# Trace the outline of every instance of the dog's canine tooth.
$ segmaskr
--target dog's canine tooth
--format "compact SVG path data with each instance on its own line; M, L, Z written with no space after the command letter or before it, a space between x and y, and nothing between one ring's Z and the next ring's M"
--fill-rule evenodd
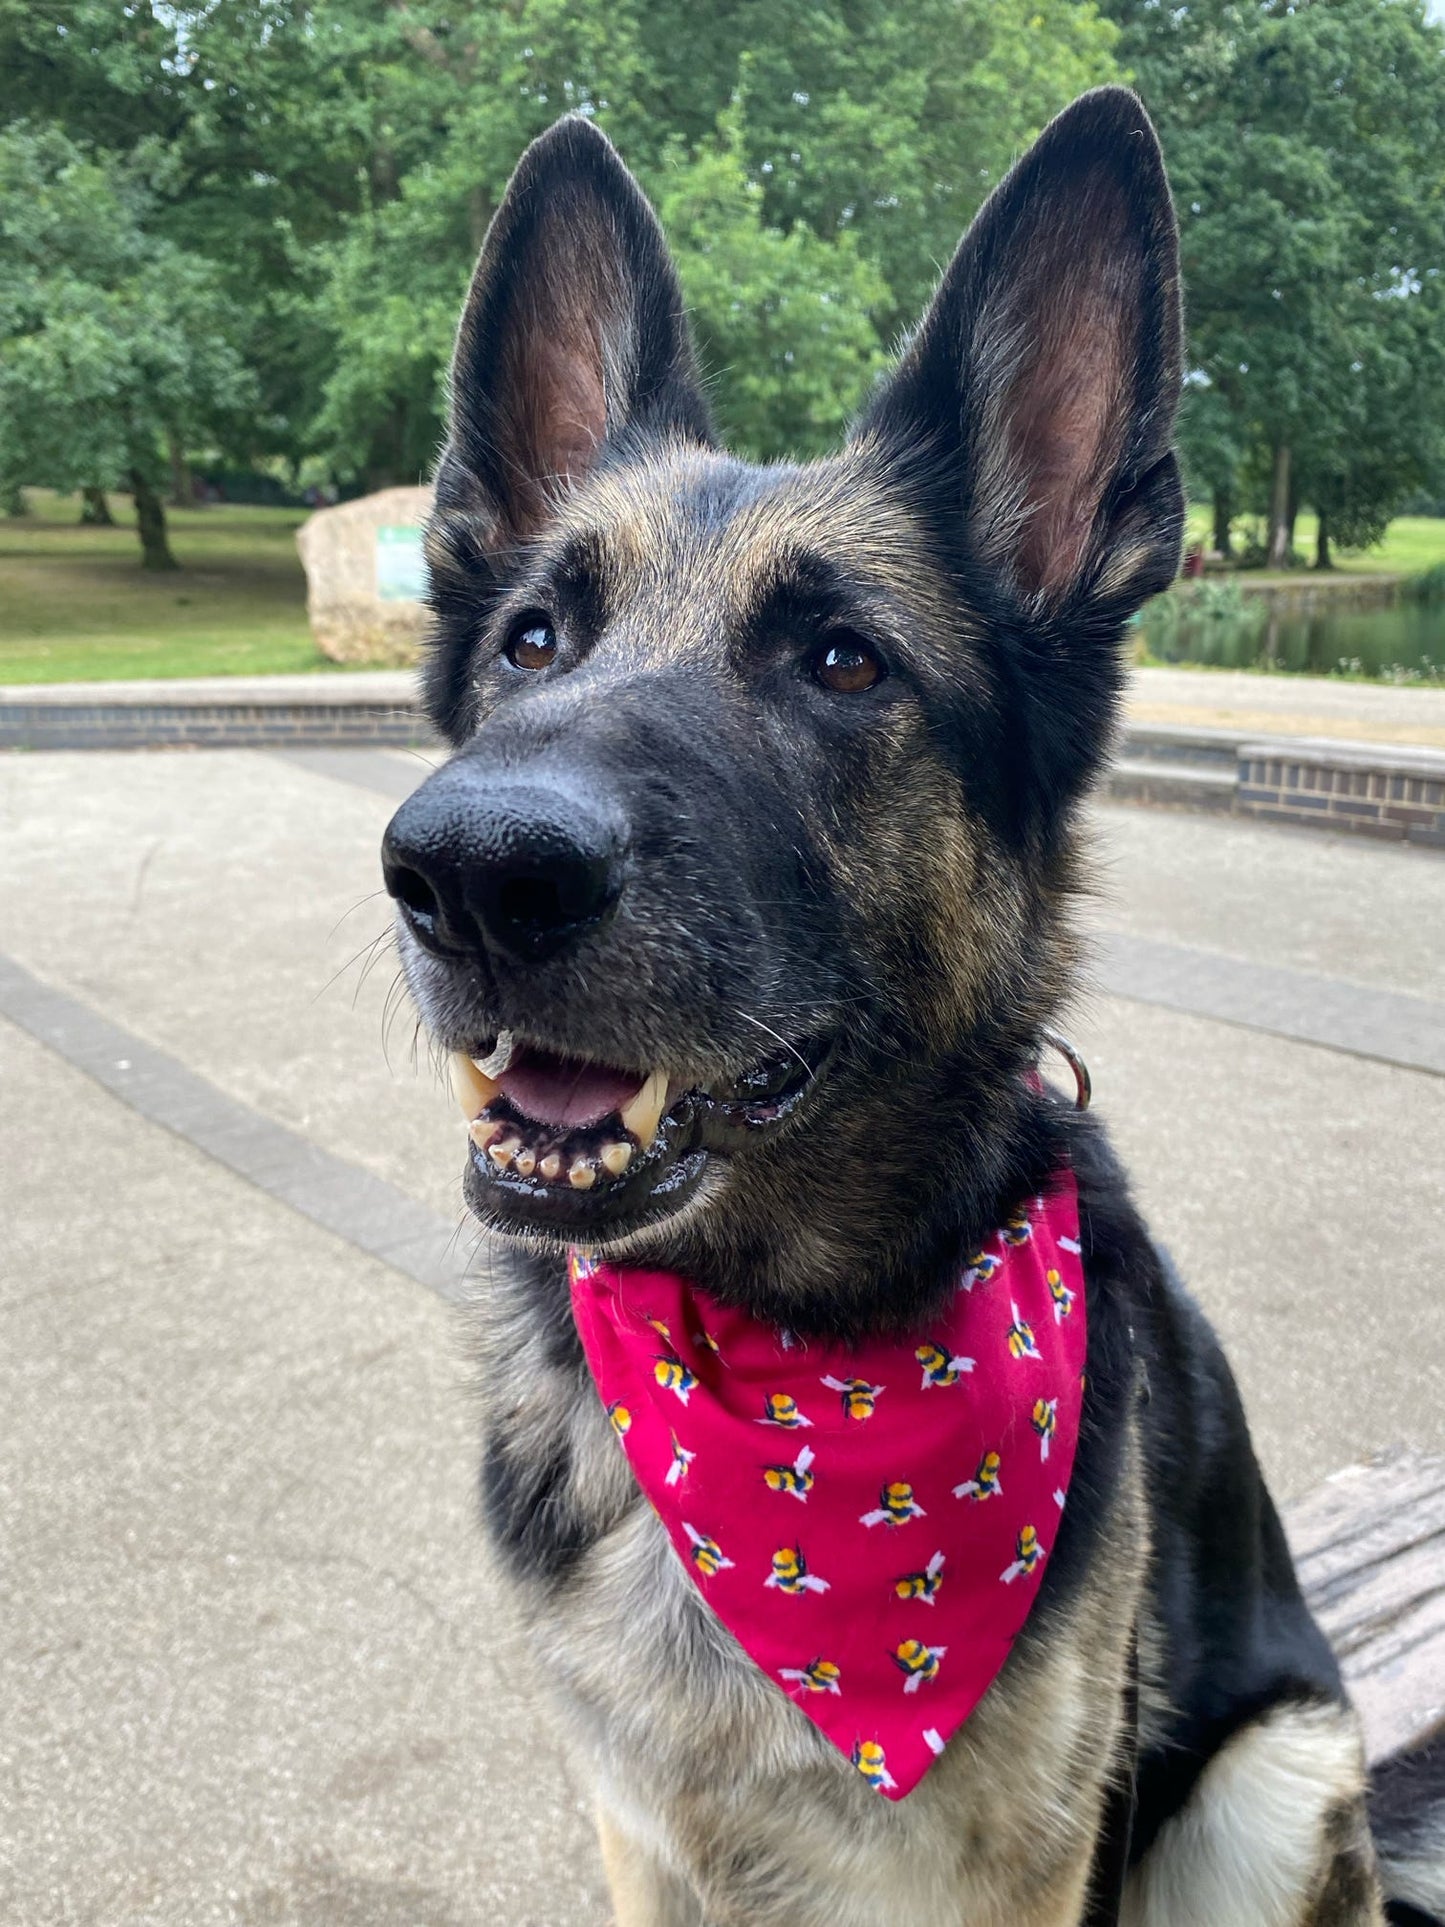
M469 1136L478 1149L485 1151L495 1139L506 1127L502 1120L494 1119L478 1118L469 1125Z
M496 1097L499 1087L496 1081L484 1074L468 1056L458 1052L450 1054L449 1070L453 1093L468 1121L476 1119Z
M509 1068L515 1049L513 1032L503 1029L498 1034L493 1051L487 1057L471 1060L477 1070L487 1079L496 1080Z
M621 1141L612 1141L602 1147L599 1154L601 1162L613 1176L620 1176L626 1169L632 1157L632 1145Z
M521 1145L521 1138L511 1138L506 1143L490 1145L488 1154L500 1169L506 1169L511 1166L514 1158Z
M554 1151L546 1154L540 1161L539 1167L540 1175L548 1182L554 1181L560 1176L562 1169L562 1158L558 1152Z
M514 1161L514 1168L521 1177L530 1177L535 1169L537 1160L534 1152L529 1148L525 1147L516 1154Z
M591 1188L596 1183L597 1175L596 1167L586 1159L578 1156L571 1165L568 1173L569 1181L573 1188L584 1190Z
M644 1151L648 1149L656 1135L660 1119L666 1107L668 1092L668 1077L662 1070L652 1070L633 1098L622 1108L620 1115L623 1126L636 1140L639 1148Z

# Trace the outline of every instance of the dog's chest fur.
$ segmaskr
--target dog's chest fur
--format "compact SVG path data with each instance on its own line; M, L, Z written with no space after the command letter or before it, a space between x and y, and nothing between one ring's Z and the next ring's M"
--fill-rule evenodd
M1003 1672L923 1783L903 1802L884 1801L763 1675L706 1607L636 1485L579 1358L565 1356L558 1330L537 1317L527 1285L492 1286L484 1315L489 1408L488 1481L492 1528L514 1585L517 1617L566 1728L569 1757L610 1822L703 1895L707 1923L847 1927L905 1918L921 1927L1070 1918L1097 1827L1129 1638L1143 1582L1143 1500L1134 1451L1085 1582L1061 1605L1043 1597ZM529 1496L511 1483L545 1466L548 1489L520 1527Z

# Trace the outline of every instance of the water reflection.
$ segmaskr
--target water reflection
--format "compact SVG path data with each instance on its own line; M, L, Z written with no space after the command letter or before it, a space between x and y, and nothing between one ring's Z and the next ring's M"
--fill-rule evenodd
M1144 610L1139 623L1150 656L1163 662L1192 662L1236 668L1262 668L1303 673L1363 675L1401 682L1445 682L1445 602L1401 602L1383 609L1279 614L1265 598L1217 595L1215 605L1198 611L1175 596L1159 597Z

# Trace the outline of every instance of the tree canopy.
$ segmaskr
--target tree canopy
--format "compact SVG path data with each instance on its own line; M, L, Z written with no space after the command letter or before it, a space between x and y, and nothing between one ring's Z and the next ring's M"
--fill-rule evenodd
M1445 35L1425 23L1419 0L981 0L802 0L383 0L59 1L43 10L0 0L0 153L7 204L0 271L0 483L152 480L178 448L361 488L424 476L440 439L451 336L474 256L519 151L563 110L595 114L653 194L672 242L724 427L739 447L758 456L813 452L835 439L993 182L1054 111L1089 84L1133 77L1160 123L1181 215L1192 342L1185 439L1192 481L1223 511L1308 500L1343 541L1368 531L1409 487L1441 484L1438 364L1445 342Z

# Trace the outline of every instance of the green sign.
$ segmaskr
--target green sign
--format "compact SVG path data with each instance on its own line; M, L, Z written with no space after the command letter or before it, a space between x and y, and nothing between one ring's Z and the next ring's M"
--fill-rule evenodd
M383 601L422 601L426 593L427 581L421 529L416 527L382 526L376 532L376 582L378 598Z

